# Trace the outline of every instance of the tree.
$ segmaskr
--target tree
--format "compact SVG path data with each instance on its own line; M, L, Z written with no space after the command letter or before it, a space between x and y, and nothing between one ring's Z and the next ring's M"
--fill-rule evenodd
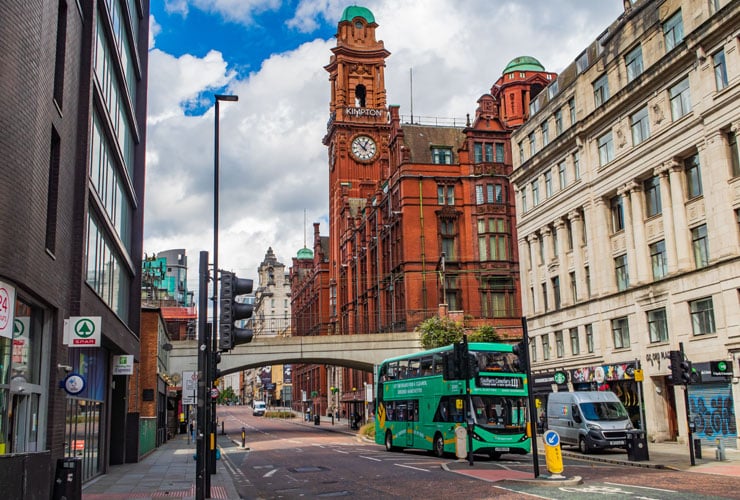
M435 316L424 321L414 329L421 334L421 344L424 349L430 349L445 346L462 341L465 332L463 324L446 317L441 317ZM494 327L489 325L485 325L467 335L470 342L496 342L500 340L499 336L496 332Z
M218 404L226 404L236 399L236 395L234 390L230 385L220 392L217 400Z
M462 340L464 332L463 324L448 318L441 318L437 316L428 319L424 321L415 328L415 331L420 332L421 336L421 344L424 349L430 349L449 345Z

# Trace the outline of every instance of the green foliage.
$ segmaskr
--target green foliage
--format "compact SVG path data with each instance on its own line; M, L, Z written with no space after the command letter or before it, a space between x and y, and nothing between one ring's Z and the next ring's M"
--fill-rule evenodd
M417 326L415 330L421 334L421 344L424 349L429 349L446 346L454 343L462 341L465 331L462 323L453 320L449 318L441 318L437 316L428 319ZM468 341L473 342L496 342L501 339L492 325L484 325L473 331L468 334Z
M462 324L448 318L441 318L437 316L427 319L416 327L415 331L420 332L421 336L421 344L424 349L430 349L445 346L462 340L464 331Z
M236 394L231 386L229 386L222 390L219 394L217 401L218 404L226 404L230 402L234 402L238 399Z
M372 421L368 423L363 425L359 430L359 435L365 436L369 438L374 440L375 434L375 425L374 421Z
M292 411L288 410L270 410L265 412L265 418L272 418L289 419L296 418Z
M475 331L468 335L468 340L471 342L497 342L501 340L494 327L490 325L483 325Z

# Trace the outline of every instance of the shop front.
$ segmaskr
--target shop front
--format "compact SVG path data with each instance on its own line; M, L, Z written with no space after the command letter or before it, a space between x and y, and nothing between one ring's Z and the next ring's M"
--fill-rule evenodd
M737 429L732 391L731 376L722 374L712 370L712 363L695 363L693 366L694 378L688 387L689 419L694 426L692 438L701 440L704 447L716 447L719 441L725 448L737 448Z
M571 379L574 391L611 391L616 394L627 410L634 428L641 428L641 416L644 403L641 399L641 382L635 381L635 371L637 367L634 361L578 368L571 371Z

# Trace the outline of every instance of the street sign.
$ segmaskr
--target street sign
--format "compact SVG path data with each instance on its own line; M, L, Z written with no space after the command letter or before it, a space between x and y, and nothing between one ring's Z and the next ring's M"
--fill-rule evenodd
M220 393L219 389L215 387L213 387L210 392L212 400L213 399L219 398L218 397Z
M196 393L198 385L198 371L183 371L182 376L183 387L182 390L182 405L193 405L197 404L197 400Z
M545 446L545 458L548 471L552 474L557 475L563 472L563 463L560 445L560 439L558 433L552 430L549 430L545 432L543 437Z

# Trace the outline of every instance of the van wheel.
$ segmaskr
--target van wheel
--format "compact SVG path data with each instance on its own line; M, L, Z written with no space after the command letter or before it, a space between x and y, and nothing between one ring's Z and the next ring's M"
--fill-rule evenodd
M581 453L586 454L589 452L588 446L584 437L580 437L579 440L578 446Z
M436 457L441 458L443 457L445 453L444 446L444 442L443 438L441 434L437 433L435 436L433 444L433 453Z
M385 446L386 450L390 452L397 451L398 449L397 447L393 446L393 441L392 434L390 430L387 430L385 436Z

